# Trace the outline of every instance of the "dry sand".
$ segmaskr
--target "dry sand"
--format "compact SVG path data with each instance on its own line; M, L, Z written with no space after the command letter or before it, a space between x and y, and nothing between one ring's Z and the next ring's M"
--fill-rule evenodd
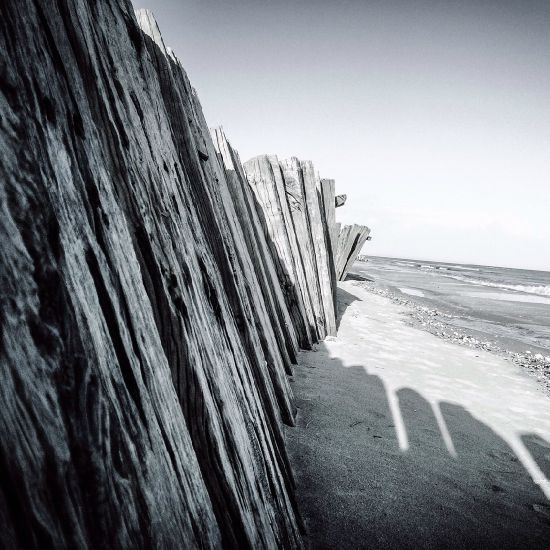
M287 429L287 439L295 473L299 498L313 548L550 548L550 399L536 382L513 363L488 352L464 348L406 324L403 307L364 290L351 281L339 284L339 309L342 316L337 338L329 338L314 351L302 353L293 381L299 413L296 428Z

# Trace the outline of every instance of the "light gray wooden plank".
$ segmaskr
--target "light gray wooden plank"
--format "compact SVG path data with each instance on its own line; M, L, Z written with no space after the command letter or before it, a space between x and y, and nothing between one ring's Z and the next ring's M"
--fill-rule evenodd
M328 248L323 222L324 218L322 214L322 205L319 200L318 189L320 185L320 178L311 161L302 161L301 165L303 173L304 186L307 203L310 229L314 246L317 271L318 284L320 289L320 298L324 314L325 328L325 332L323 336L336 334L336 322L333 295L333 288L331 276L331 271Z
M315 328L311 323L311 304L308 297L303 268L297 252L297 247L295 231L287 200L283 177L277 157L264 155L250 160L244 163L243 167L259 206L258 210L270 245L287 302L298 335L300 346L307 349L317 340Z

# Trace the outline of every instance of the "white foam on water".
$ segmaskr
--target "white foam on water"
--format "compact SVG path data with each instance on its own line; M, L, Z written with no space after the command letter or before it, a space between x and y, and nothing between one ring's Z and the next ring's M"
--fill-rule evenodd
M450 265L452 266L447 266L444 268L448 270L452 269L453 270L464 271L479 272L480 268L467 267L460 265Z
M497 292L470 292L463 295L477 298L504 301L516 302L531 303L550 304L550 298L525 294L516 294Z
M442 274L442 276L450 278L475 285L485 286L520 292L545 296L550 296L550 285L515 285L500 283L496 283L491 281L480 279L465 277L458 275Z

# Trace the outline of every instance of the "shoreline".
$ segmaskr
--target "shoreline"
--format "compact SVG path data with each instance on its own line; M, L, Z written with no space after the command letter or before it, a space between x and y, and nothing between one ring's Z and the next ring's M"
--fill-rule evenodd
M337 336L327 338L311 351L301 351L291 384L298 409L295 428L286 427L285 436L296 480L298 501L308 528L311 547L346 548L402 548L426 547L546 548L550 530L550 411L548 396L534 379L508 361L487 350L457 346L412 324L402 305L367 289L351 280L338 285L339 326Z
M512 362L523 369L540 383L545 392L550 396L550 356L545 356L540 353L524 353L516 352L498 345L495 340L482 339L474 335L476 331L472 330L468 331L450 324L444 319L450 319L454 316L436 308L424 306L411 299L403 298L386 288L375 286L375 281L369 280L360 281L356 280L351 283L373 294L388 298L392 303L409 308L406 313L411 325L452 343L470 348L489 352Z

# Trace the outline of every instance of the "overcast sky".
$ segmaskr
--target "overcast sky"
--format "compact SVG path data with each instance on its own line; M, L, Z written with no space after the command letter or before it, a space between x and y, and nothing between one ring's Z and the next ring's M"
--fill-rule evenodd
M312 160L322 176L336 178L337 192L348 194L348 205L338 210L338 221L370 225L373 237L363 251L369 254L550 270L550 0L459 0L301 1L231 0L134 0L134 6L153 9L165 40L178 54L199 94L209 125L222 125L243 160L266 152Z

